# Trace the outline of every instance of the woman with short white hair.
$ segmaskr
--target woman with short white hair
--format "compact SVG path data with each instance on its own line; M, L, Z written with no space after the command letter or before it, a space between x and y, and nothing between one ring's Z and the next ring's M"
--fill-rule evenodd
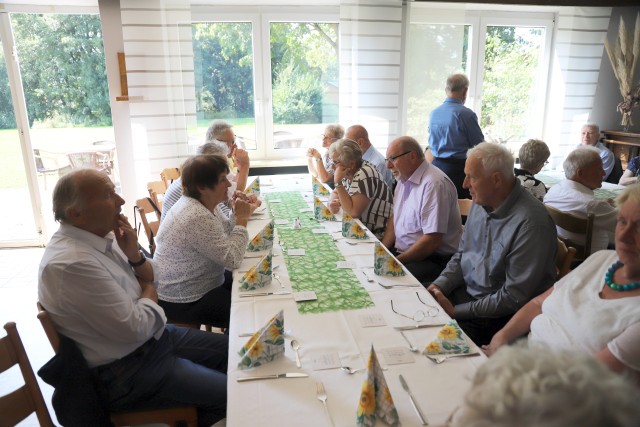
M519 154L520 168L514 168L515 176L520 180L523 187L536 198L542 202L547 191L546 187L540 180L536 179L534 175L541 171L550 155L550 151L545 142L535 139L530 139L520 147Z

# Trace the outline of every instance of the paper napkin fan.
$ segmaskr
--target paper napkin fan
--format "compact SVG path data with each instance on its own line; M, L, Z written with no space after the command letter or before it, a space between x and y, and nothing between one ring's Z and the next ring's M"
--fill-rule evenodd
M368 239L369 237L366 232L349 214L343 213L342 222L342 236L347 238L358 239Z
M470 348L456 320L451 320L443 326L437 335L436 339L428 343L424 351L427 354L461 354L470 352Z
M283 312L282 310L271 318L268 323L255 333L240 350L239 353L242 357L240 361L237 365L239 369L246 369L259 366L270 362L283 355L285 351L284 342L284 323Z
M399 425L399 417L376 354L372 345L368 365L367 377L363 384L357 411L357 425L369 427L374 426L378 417L387 424L393 426Z
M374 249L374 274L381 276L405 276L406 274L402 266L386 249L380 242L376 242Z
M265 250L273 248L274 236L274 221L270 221L259 233L257 233L249 243L246 250L252 252Z
M259 262L248 270L242 277L239 282L239 289L249 291L259 289L272 283L272 254L270 250L268 254L261 258Z
M312 176L312 185L313 195L317 197L327 197L330 195L330 191L315 177Z
M319 197L314 197L314 215L315 219L320 220L331 221L335 221L337 220L335 216L318 198Z
M259 177L255 177L257 178L245 189L245 193L250 194L252 194L258 196L260 195L260 181Z

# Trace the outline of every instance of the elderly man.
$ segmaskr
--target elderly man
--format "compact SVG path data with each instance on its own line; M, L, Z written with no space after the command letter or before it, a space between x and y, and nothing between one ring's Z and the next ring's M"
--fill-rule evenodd
M231 124L223 120L217 119L212 121L206 133L206 138L205 142L210 142L217 141L226 145L228 149L229 168L232 174L232 191L244 191L246 185L250 167L250 161L247 151L237 146L236 137L233 131Z
M324 130L322 142L322 147L326 149L324 158L316 148L308 148L307 155L308 169L310 174L322 182L328 184L332 189L334 186L334 181L333 177L334 171L331 165L331 160L329 156L329 148L332 143L344 137L344 128L338 124L330 124Z
M463 74L455 74L448 77L445 90L447 97L442 105L432 111L429 120L429 137L428 141L430 150L434 158L432 163L443 171L455 184L459 198L469 198L469 191L462 186L465 178L464 170L467 150L475 146L484 140L484 136L479 126L476 114L470 109L464 106L469 86L469 79Z
M357 124L349 127L346 131L345 138L355 141L360 147L363 154L361 159L374 165L389 188L393 190L393 176L390 170L386 166L385 158L380 153L370 142L367 130L362 126Z
M473 202L458 249L440 276L427 288L447 313L456 320L471 339L478 345L488 344L494 333L501 329L516 311L531 299L549 288L556 278L555 256L557 249L557 237L554 224L543 205L524 189L514 175L514 159L506 147L493 143L482 143L467 152L464 187L469 189Z
M606 249L612 239L616 224L616 210L609 201L596 199L593 190L602 186L602 181L605 174L600 153L596 147L587 146L576 149L569 154L563 164L566 179L551 188L544 198L544 203L561 211L570 213L585 218L590 212L595 214L594 222L591 252ZM558 227L557 230L560 237L572 240L578 244L585 245L584 235L577 235Z
M403 136L392 141L387 149L387 166L392 172L397 182L394 197L393 213L387 224L382 243L396 254L398 260L422 283L429 283L438 276L456 250L462 233L461 217L458 206L455 188L450 179L441 171L426 161L423 150L413 137Z
M135 231L120 211L124 201L116 192L108 176L98 171L81 169L63 176L54 188L53 201L55 217L61 224L46 248L39 268L38 299L49 313L58 331L76 343L99 385L98 390L108 411L188 405L197 406L200 426L209 426L226 415L226 398L228 336L167 325L164 312L157 302L157 293L152 283L156 275L156 266L139 251Z
M599 151L599 155L602 161L602 165L605 173L604 180L607 179L613 170L615 163L615 159L614 155L603 143L599 142L599 137L600 133L599 128L596 124L588 123L583 126L581 130L581 142L579 146L589 146L594 147Z

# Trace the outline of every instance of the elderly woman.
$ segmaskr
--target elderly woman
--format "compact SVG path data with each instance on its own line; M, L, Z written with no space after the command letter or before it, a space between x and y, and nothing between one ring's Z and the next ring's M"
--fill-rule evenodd
M629 371L636 375L640 373L640 184L634 184L624 190L617 200L618 215L615 233L615 251L605 250L594 253L577 268L555 284L552 288L532 300L516 313L503 329L496 333L486 349L489 354L504 345L529 332L529 344L544 343L555 349L573 349L591 353L615 371Z
M535 139L530 139L520 148L519 153L520 168L514 168L515 176L520 180L523 187L535 197L542 202L547 190L544 183L534 177L544 166L550 155L550 151L545 142Z
M232 274L224 268L233 269L238 267L243 258L249 238L246 226L251 211L247 201L238 199L235 203L233 216L229 219L220 209L219 204L227 200L227 190L230 185L227 176L229 171L226 159L218 155L197 155L187 160L183 165L182 176L183 194L167 214L161 225L156 239L157 247L154 258L160 270L157 289L160 303L170 321L216 325L221 328L229 325Z
M309 173L320 180L321 182L326 183L333 189L334 183L333 170L331 167L331 162L328 149L332 143L342 138L345 132L343 127L338 124L330 124L325 129L322 140L322 147L327 149L323 157L317 149L313 148L309 148L307 152Z
M329 149L329 153L334 171L335 189L331 197L329 208L336 214L341 206L343 211L355 218L359 218L366 227L379 239L383 237L387 222L393 211L393 193L377 170L372 164L362 159L362 150L356 142L348 139L341 139L332 144Z
M638 177L640 174L640 156L637 156L628 161L627 169L626 169L619 181L619 185L629 185L638 182Z

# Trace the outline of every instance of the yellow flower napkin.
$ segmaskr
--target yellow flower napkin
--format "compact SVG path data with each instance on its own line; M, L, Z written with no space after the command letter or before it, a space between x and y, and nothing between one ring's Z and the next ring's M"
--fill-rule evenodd
M274 221L270 221L249 243L247 247L247 251L253 252L265 250L272 249L274 240Z
M387 250L380 242L376 242L374 249L374 274L381 276L405 276L406 274L402 266Z
M427 354L433 355L442 354L462 354L470 352L470 348L466 340L462 335L462 331L456 320L450 320L438 333L436 339L428 343L424 351Z
M255 290L271 284L272 280L272 254L270 250L269 253L262 258L260 260L257 264L250 268L242 277L239 282L239 289L247 291Z
M257 178L245 189L245 193L250 194L252 194L258 196L260 195L260 181L259 177L255 177Z
M369 427L374 426L378 417L387 424L393 426L399 425L399 417L376 354L372 345L368 365L367 377L363 384L357 411L357 425Z
M239 354L243 356L238 364L238 369L246 369L259 366L270 362L283 355L285 351L284 342L284 325L283 312L282 310L271 318L268 323L254 334L244 346L240 349Z
M314 215L315 219L319 220L330 221L335 221L337 220L335 216L318 198L319 197L314 197Z
M358 239L368 239L369 237L364 229L348 214L344 213L342 220L342 236L347 238Z
M317 197L327 197L330 195L330 191L315 177L312 176L312 185L313 195Z

